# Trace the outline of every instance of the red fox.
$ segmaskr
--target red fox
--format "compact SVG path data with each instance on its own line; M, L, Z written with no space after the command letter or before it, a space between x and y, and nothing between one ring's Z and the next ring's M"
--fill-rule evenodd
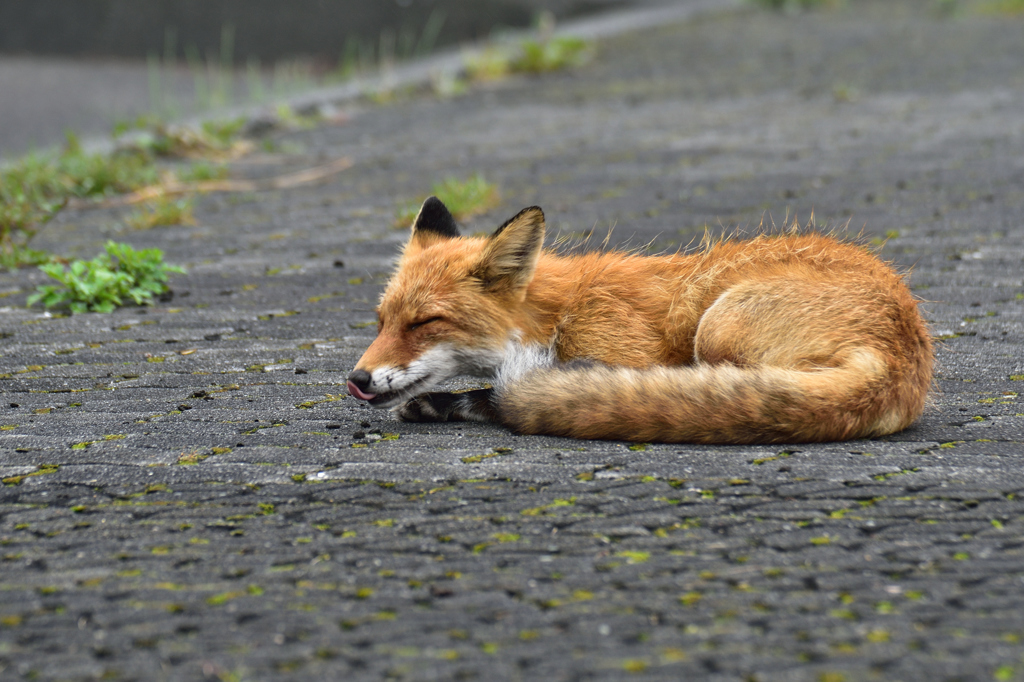
M453 217L441 201L432 196L423 203L399 262L378 306L378 334L347 379L349 393L379 408L392 408L405 421L494 420L519 433L644 442L734 443L814 442L881 436L903 430L922 414L931 380L933 357L930 335L914 297L898 274L863 248L819 234L781 234L709 243L700 253L650 256L618 252L561 256L543 249L544 215L538 206L524 209L486 238L460 236ZM495 387L454 394L427 391L458 374L490 378Z

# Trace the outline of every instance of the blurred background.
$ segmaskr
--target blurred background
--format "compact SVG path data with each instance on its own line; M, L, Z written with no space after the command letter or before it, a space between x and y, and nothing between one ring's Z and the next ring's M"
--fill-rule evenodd
M540 21L559 21L627 6L660 4L657 0L272 0L2 0L0 14L0 158L62 143L66 128L83 135L107 133L116 122L147 114L170 120L230 106L257 105L317 86L342 82L353 75L510 30L529 27Z

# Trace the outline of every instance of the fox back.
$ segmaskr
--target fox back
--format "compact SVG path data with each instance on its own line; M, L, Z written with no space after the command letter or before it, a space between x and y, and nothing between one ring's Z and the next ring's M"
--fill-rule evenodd
M641 441L727 443L822 441L886 435L909 426L922 412L932 377L931 339L915 300L898 273L861 247L817 234L764 235L752 240L723 240L690 255L642 256L618 252L560 256L543 249L544 215L537 206L523 210L487 238L459 236L454 220L440 201L432 197L423 204L395 273L380 300L378 335L349 377L349 392L377 407L393 408L407 420L496 420L517 432ZM490 378L495 388L456 394L428 392L458 374Z

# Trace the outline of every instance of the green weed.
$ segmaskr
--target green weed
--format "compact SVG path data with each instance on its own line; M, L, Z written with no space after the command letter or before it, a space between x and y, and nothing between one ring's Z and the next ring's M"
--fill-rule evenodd
M151 115L117 124L113 130L115 138L137 131L129 141L122 140L118 150L109 154L85 152L74 134L68 133L64 150L58 154L30 154L0 170L0 266L10 268L28 264L38 265L50 259L49 254L28 248L27 244L41 226L51 219L73 199L98 199L135 191L161 181L155 161L159 157L234 158L248 151L253 143L239 139L245 122L243 118L207 121L197 129L167 126ZM192 223L191 204L188 200L159 200L146 212L129 219L139 229L159 224ZM182 172L181 177L185 182L221 179L227 174L226 167L204 161Z
M513 57L509 48L495 45L465 57L465 70L468 77L474 81L489 81L498 80L507 76L512 72Z
M213 120L203 122L201 126L201 130L204 136L210 141L223 147L229 146L235 143L239 137L246 123L246 117L238 117L233 119Z
M213 157L224 156L230 157L237 156L251 148L251 144L239 139L246 121L242 117L233 119L204 121L198 129L180 126L173 126L149 119L143 119L144 126L125 147L150 156L178 158Z
M147 203L138 210L128 215L125 219L126 224L137 230L149 229L156 226L177 225L194 225L193 200L189 197L177 199L164 196Z
M496 186L486 181L482 175L478 173L463 181L453 177L446 178L441 182L433 185L431 192L442 201L457 220L462 221L485 212L497 205L500 200L500 194ZM400 209L395 222L395 227L408 227L415 218L419 210L422 199L416 202L407 204Z
M587 41L577 37L568 36L544 37L537 40L525 40L517 44L501 44L492 46L480 52L467 56L465 60L465 70L470 79L476 81L496 80L514 73L525 73L534 74L550 72L581 65L590 59L593 54L593 46Z
M178 172L177 175L180 181L185 182L200 182L225 179L228 175L228 169L224 164L212 163L205 161L198 161L189 167Z
M151 159L145 155L129 150L108 155L84 152L75 134L68 133L65 151L58 157L55 167L55 174L48 179L51 183L56 182L68 195L83 198L94 198L132 191L157 180L157 173ZM47 188L55 188L52 184Z
M157 249L144 249L137 251L128 245L107 241L105 252L90 261L78 260L72 261L67 269L60 263L50 263L39 266L41 270L60 283L59 285L40 285L36 293L29 297L28 305L41 301L46 308L67 306L72 312L110 312L130 298L136 305L151 304L153 295L165 292L168 288L166 283L170 273L184 273L183 268L163 264L163 253Z
M112 137L116 140L133 131L146 130L162 124L161 120L158 116L151 114L142 114L134 119L128 120L119 120L114 123L111 130Z
M85 153L74 135L69 133L64 151L57 156L30 154L0 171L0 262L7 267L30 263L37 264L45 259L45 254L27 248L27 244L39 227L47 222L73 198L95 198L117 193L132 191L157 180L157 172L147 155L136 151L108 155Z
M520 44L520 54L512 63L512 70L516 72L533 73L543 73L580 65L588 59L591 51L590 43L580 38L568 36L562 36L543 40L526 40Z
M286 104L279 104L276 108L277 119L280 125L286 128L297 130L306 130L314 128L320 120L320 115L303 115L294 111L292 107Z
M5 243L0 239L0 268L7 269L15 269L21 266L30 265L39 265L49 261L52 255L47 252L30 248L20 243Z

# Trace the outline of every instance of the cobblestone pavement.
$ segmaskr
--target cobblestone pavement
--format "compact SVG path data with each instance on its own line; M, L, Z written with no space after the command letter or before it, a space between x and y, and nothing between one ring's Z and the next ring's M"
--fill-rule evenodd
M108 237L159 248L189 272L174 279L175 298L156 307L61 318L22 306L41 273L0 273L0 391L0 678L16 680L498 679L519 680L1008 680L1024 678L1024 320L1024 22L975 12L940 17L931 2L862 0L841 9L790 16L744 10L603 40L596 61L573 72L509 80L451 99L406 92L388 104L354 103L347 123L271 136L279 152L255 154L232 165L236 176L263 177L349 155L355 165L328 183L279 192L207 195L197 204L198 225L126 231L117 210L67 212L42 232L35 245L90 258ZM612 242L659 250L686 247L708 227L755 232L760 222L797 214L857 235L907 270L941 344L933 404L914 428L882 440L788 447L646 446L519 436L486 425L407 425L345 397L345 376L372 337L372 309L406 231L392 228L397 204L422 196L441 177L478 172L500 185L504 203L466 228L487 231L526 204L543 205L553 234L600 243L613 225Z

